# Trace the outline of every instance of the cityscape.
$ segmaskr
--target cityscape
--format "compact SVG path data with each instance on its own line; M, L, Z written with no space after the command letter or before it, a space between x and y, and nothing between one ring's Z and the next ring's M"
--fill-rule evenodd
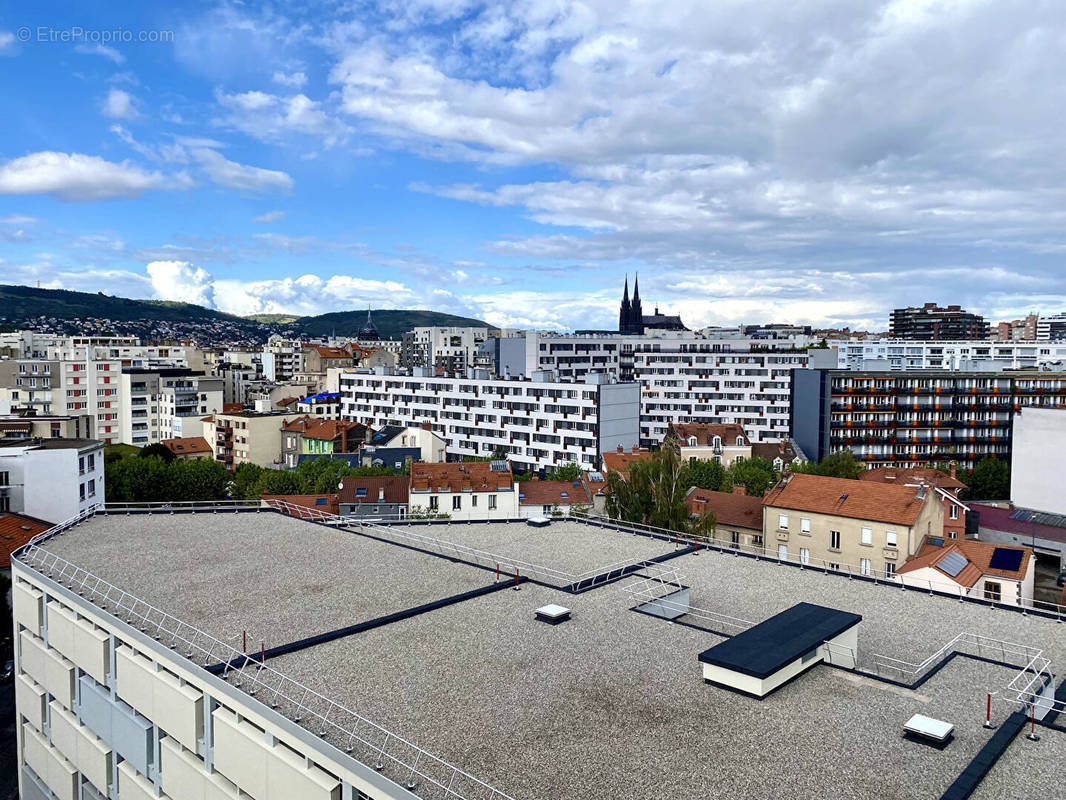
M86 11L82 21L56 6L0 11L0 68L13 77L10 129L0 156L0 590L0 800L613 800L617 798L1060 798L1066 761L1066 314L1058 110L1066 7L893 1L865 4L580 5L411 3L301 9L233 4Z

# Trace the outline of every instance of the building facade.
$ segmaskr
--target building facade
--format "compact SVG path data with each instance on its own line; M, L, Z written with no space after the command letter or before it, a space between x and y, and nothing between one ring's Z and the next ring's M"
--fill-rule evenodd
M834 370L798 370L792 379L790 432L806 455L814 461L841 449L850 448L857 458L870 466L910 466L953 461L970 468L986 456L1010 460L1012 449L1012 424L1015 413L1028 407L1066 409L1066 372L865 372Z
M964 311L958 304L940 308L936 303L926 303L920 307L911 307L895 309L890 315L890 334L892 338L911 340L937 340L988 339L990 335L989 326L982 316Z
M635 445L639 435L639 388L634 384L606 383L576 383L478 378L429 377L350 373L341 375L342 416L376 428L388 425L421 428L426 425L447 444L447 452L453 456L488 456L501 451L524 469L550 469L572 461L587 469L598 465L602 452Z
M64 521L105 503L104 443L93 439L35 439L24 441L0 441L0 511L11 511L54 522Z

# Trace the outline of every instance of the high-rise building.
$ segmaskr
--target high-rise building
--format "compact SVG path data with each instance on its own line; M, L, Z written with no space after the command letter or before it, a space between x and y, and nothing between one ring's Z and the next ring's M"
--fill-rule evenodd
M920 307L911 307L895 309L890 316L890 338L914 340L941 340L986 339L990 334L988 325L982 316L964 310L958 305L940 307L933 303L926 303Z

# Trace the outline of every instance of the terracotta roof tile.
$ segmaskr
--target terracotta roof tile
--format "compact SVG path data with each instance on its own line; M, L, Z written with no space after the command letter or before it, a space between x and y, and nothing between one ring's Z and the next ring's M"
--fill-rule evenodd
M204 437L183 437L181 438L162 439L161 443L176 455L201 454L208 454L212 453L211 446Z
M0 568L7 568L11 566L10 557L11 553L29 542L34 536L48 530L53 524L36 518L14 513L2 513L0 517Z
M709 511L714 513L718 524L741 527L761 532L763 528L762 498L738 493L712 491L693 487L686 498L686 506L693 515L701 515Z
M587 493L585 483L581 481L545 481L532 480L519 482L519 505L550 505L569 506L574 504L587 505L591 503L591 499Z
M922 482L945 490L966 488L966 484L959 480L935 468L919 467L900 468L896 467L879 467L865 470L858 476L860 480L901 485Z
M925 499L919 499L915 488L911 487L797 473L780 482L765 495L763 505L911 526L916 521L924 505Z
M671 423L668 430L668 435L672 434L678 438L684 446L692 436L696 438L698 446L712 446L714 437L719 436L723 446L736 446L738 437L742 439L744 446L750 446L750 441L742 427L737 424L687 423Z
M430 463L416 462L411 465L411 477L410 488L411 492L452 492L469 491L482 492L513 489L513 477L509 461L506 471L493 471L489 462Z
M360 422L345 420L316 420L314 424L308 427L303 434L304 438L331 441L341 438L342 432L347 431L350 439L352 432L367 428Z
M906 563L897 569L897 573L906 573L925 568L932 568L964 586L971 587L985 575L1020 581L1025 578L1028 568L1031 552L1029 548L1002 545L974 540L961 539L947 541L943 547L925 542L916 555L908 559ZM1017 570L994 569L990 565L993 554L998 548L1022 552L1021 562ZM951 552L958 552L969 562L956 576L952 576L939 567L943 559Z
M653 455L651 451L647 449L640 449L636 451L632 450L621 452L605 452L602 457L603 465L605 471L616 471L624 473L628 471L629 467L636 462L650 459Z
M397 504L407 504L409 499L409 487L410 477L402 475L395 476L349 476L342 478L339 496L341 503L381 503L380 492L384 489L384 498L383 502ZM359 489L365 490L360 494Z
M798 454L790 441L786 440L781 440L774 442L764 442L752 443L752 457L758 457L763 458L772 462L775 458L779 458L785 463L790 463L796 458Z
M286 502L292 505L305 507L335 515L339 514L339 507L338 494L289 495L269 495L265 494L260 496L261 501L278 500Z

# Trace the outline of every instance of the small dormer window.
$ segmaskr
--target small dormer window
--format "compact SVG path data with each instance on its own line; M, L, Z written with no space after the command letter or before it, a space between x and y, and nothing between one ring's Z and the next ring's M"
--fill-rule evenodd
M693 436L688 437L688 445L691 446L696 446L698 442L697 437Z
M744 440L742 436L738 436L736 440L737 447L738 446L743 446L744 444Z
M717 435L713 436L713 447L721 447L722 443L721 437Z

